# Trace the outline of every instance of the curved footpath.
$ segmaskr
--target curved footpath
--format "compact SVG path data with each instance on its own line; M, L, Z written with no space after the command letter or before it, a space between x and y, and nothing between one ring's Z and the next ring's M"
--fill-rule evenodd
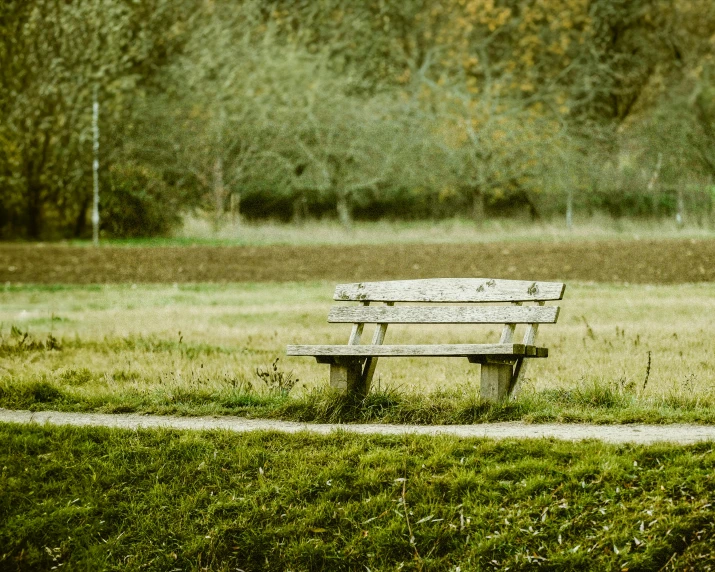
M37 424L106 427L130 429L147 428L161 428L187 430L225 430L240 433L252 431L275 431L289 433L306 432L324 434L339 431L361 434L394 435L449 435L461 437L502 439L511 438L529 438L533 439L550 438L571 441L595 439L610 443L649 444L663 442L689 444L705 441L715 441L715 426L687 424L657 425L531 424L517 422L505 422L470 425L434 425L430 426L375 424L319 424L233 417L186 417L128 414L75 413L48 411L37 412L0 409L0 423Z

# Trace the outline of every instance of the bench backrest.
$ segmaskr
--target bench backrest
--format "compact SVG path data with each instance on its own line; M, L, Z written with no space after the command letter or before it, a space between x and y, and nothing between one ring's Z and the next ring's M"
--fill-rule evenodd
M466 279L442 279L408 280L343 284L336 286L334 299L340 301L360 301L364 306L335 306L330 311L328 321L336 323L445 323L520 324L555 323L558 317L559 306L543 306L544 302L562 299L566 286L562 283L470 278ZM416 306L392 307L395 302L452 303L511 302L513 306L491 306L474 304L467 306ZM370 302L386 302L389 306L368 307ZM537 306L523 306L523 302L535 302Z
M342 284L336 286L334 299L338 301L359 301L363 306L334 306L329 313L328 322L354 324L347 345L359 345L365 322L378 324L372 340L372 344L382 344L388 324L504 324L499 343L504 344L512 343L517 324L528 324L523 337L523 345L534 345L540 323L556 323L560 308L556 306L544 307L545 302L562 299L566 285L562 283L477 278L459 279L432 279L407 280ZM412 306L394 307L395 302L452 303L472 303L466 306ZM512 302L512 306L479 305L479 303ZM385 306L369 307L370 302L384 302ZM532 302L537 305L523 306L523 302ZM372 370L367 374L370 380Z

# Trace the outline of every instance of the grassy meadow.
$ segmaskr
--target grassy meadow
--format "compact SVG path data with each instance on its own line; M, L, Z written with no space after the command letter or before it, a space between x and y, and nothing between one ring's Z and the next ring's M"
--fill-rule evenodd
M147 570L534 570L709 570L715 567L712 495L715 457L710 443L695 445L614 446L598 442L567 443L544 439L500 441L444 437L279 434L20 426L0 423L0 570ZM371 393L363 400L341 397L327 389L328 368L309 358L286 358L285 345L293 343L345 343L351 326L326 322L334 281L76 285L5 284L0 290L0 407L84 411L246 416L332 422L471 423L502 420L626 423L715 422L715 362L712 344L715 282L669 285L591 283L569 280L558 324L541 326L538 343L550 348L550 358L531 361L523 391L516 400L492 406L479 397L479 367L462 359L381 359ZM387 343L496 342L501 326L390 326ZM330 229L311 240L340 243Z
M541 326L538 342L550 348L550 358L530 361L524 391L516 402L489 407L478 400L479 368L463 359L381 359L370 396L364 403L351 403L326 391L328 368L309 358L287 358L283 351L289 343L345 343L350 326L325 322L332 296L332 282L202 285L6 286L0 293L1 352L0 371L0 406L10 408L156 412L160 413L261 415L306 420L374 420L434 423L477 422L483 420L506 419L620 422L715 421L715 366L711 336L715 286L710 283L669 286L586 284L568 284L558 324ZM500 326L390 326L386 341L394 343L451 343L498 340Z
M131 431L90 428L59 428L0 425L0 565L1 570L57 569L94 570L530 570L540 567L551 570L711 570L715 564L713 489L715 458L711 443L692 446L614 446L592 441L574 444L546 440L496 441L439 437L376 437L337 433L327 436L258 433L239 435L222 432Z

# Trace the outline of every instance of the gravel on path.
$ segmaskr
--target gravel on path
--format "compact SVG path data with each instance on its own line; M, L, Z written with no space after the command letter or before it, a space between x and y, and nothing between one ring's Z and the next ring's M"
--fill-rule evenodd
M339 431L361 434L390 435L450 435L460 437L501 439L512 438L551 438L569 441L595 439L610 443L650 444L664 442L683 444L691 444L703 441L715 441L715 426L685 424L657 425L531 424L516 422L505 422L470 425L434 425L430 426L375 424L318 424L234 417L183 417L131 414L67 413L69 412L9 410L0 408L0 423L39 424L122 428L127 429L150 428L165 428L187 430L226 430L240 433L252 431L275 431L289 433L306 432L324 434Z

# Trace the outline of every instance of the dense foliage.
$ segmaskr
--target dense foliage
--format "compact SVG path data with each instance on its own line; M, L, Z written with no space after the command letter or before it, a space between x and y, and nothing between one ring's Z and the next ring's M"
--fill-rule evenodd
M217 225L228 215L293 219L336 214L347 226L354 217L441 217L469 211L477 220L488 214L524 214L533 218L575 208L606 211L614 215L664 215L689 210L701 216L712 213L715 167L715 11L710 0L445 0L371 1L320 0L316 2L200 0L92 1L8 0L0 8L0 234L5 237L85 236L92 193L91 108L95 90L100 104L100 177L104 233L123 236L164 233L187 209L200 208L215 213Z

